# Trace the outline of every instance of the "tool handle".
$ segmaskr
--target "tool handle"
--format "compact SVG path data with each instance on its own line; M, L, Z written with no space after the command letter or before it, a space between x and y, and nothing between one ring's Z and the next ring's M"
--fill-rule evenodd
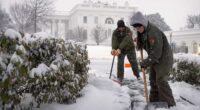
M144 93L147 104L149 101L148 95L147 82L146 78L145 69L144 68L141 68L142 70L144 82ZM140 53L141 51L141 59L143 62L143 49L141 49Z
M113 57L111 68L109 78L110 79L112 74L113 66L115 58L115 54Z

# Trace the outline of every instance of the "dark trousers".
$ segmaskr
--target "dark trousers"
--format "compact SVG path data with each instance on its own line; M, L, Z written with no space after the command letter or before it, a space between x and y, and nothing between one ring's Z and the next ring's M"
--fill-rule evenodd
M126 54L127 56L127 57L131 65L133 72L136 77L139 77L138 62L137 64L136 54L134 49L127 51L122 51L122 53L118 56L117 71L117 78L122 79L124 78L124 61Z
M166 75L162 77L157 78L156 75L157 74L158 74L160 73L156 73L153 67L151 67L150 70L150 78L149 76L150 82L150 87L151 85L150 94L150 102L157 102L161 101L169 103L168 104L168 106L172 106L176 105L175 102L172 92L172 91L168 83L167 78L168 80L168 75Z

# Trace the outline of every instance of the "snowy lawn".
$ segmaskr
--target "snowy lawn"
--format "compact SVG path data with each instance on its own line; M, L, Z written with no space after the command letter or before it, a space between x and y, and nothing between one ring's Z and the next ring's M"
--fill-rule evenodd
M89 56L91 60L89 75L89 80L88 85L84 88L82 92L83 96L77 99L77 102L73 104L56 104L58 103L43 105L42 104L41 109L44 110L129 110L130 108L130 98L129 94L130 90L126 85L122 86L108 79L112 61L112 57L110 53L111 48L106 46L88 46ZM183 82L173 82L175 83L170 82L170 85L177 103L177 106L169 109L156 109L159 110L200 110L200 90L197 90L196 87ZM130 79L135 81L142 89L143 85L138 83L135 77L133 76L132 71L130 68L126 68L125 71L125 78L130 80ZM192 105L187 102L180 99L180 95L186 98L196 105ZM115 64L113 68L113 75L116 76L116 61L115 60ZM145 100L142 96L138 96L141 100Z

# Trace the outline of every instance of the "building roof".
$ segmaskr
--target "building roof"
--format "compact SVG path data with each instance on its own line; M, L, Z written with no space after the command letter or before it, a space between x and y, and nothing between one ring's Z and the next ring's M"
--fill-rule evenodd
M200 29L183 29L185 30L171 31L167 31L165 32L166 36L170 36L168 35L172 34L172 36L176 36L189 35L196 34L200 34Z

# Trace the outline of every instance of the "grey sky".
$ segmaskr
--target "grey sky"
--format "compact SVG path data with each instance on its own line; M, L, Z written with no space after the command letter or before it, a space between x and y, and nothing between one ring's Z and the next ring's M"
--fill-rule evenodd
M139 8L139 10L146 14L156 13L156 12L160 13L163 18L164 18L166 22L173 30L177 30L180 28L185 26L186 24L186 20L188 15L194 15L200 14L200 0L99 0L105 2L112 3L113 1L116 2L121 5L121 4L123 5L125 1L127 1L129 2L131 6L135 6ZM78 3L80 3L84 1L85 0L54 0L55 2L55 4L56 10L61 11L70 11L70 9ZM8 7L10 3L12 3L20 0L0 0L0 2L3 6L4 7ZM97 0L92 0L95 1Z

